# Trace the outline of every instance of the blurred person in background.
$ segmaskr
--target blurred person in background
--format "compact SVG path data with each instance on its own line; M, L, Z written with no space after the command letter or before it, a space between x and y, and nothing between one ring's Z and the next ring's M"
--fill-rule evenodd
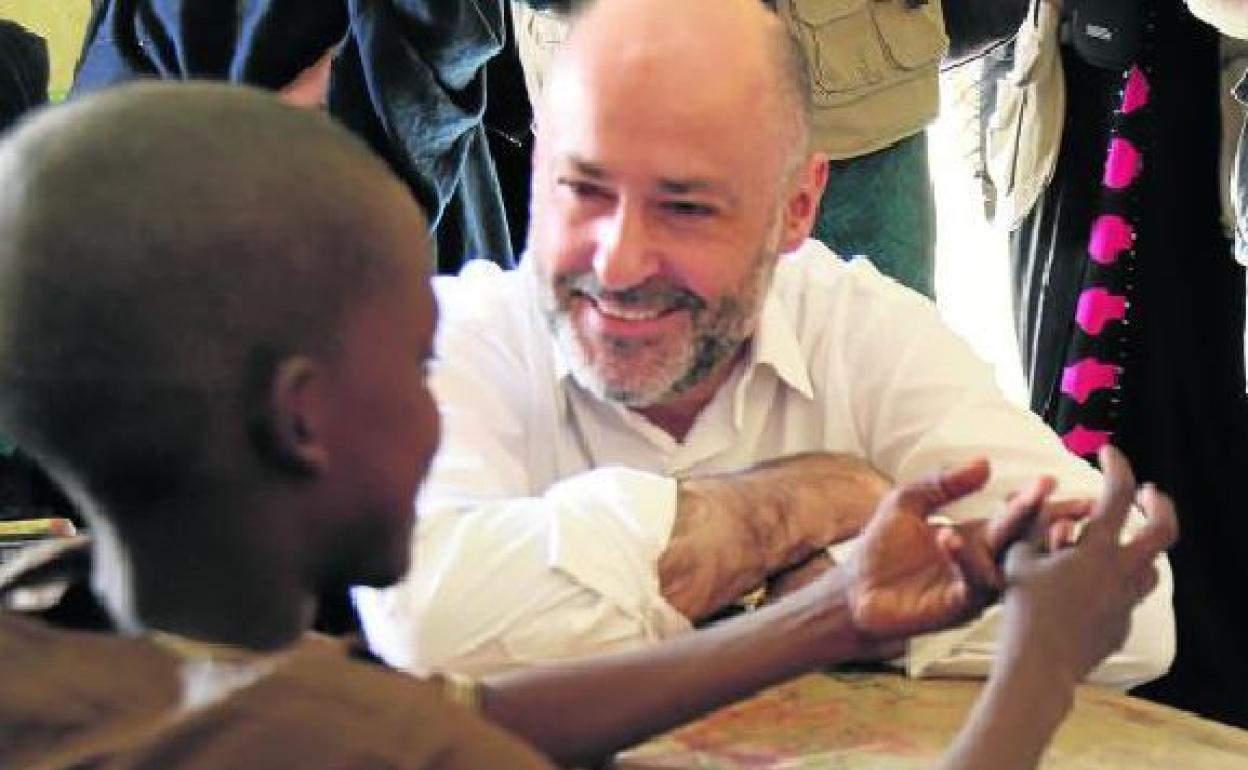
M506 216L482 120L486 102L485 65L504 45L505 19L502 0L469 0L451 3L434 0L297 0L266 0L240 5L212 0L151 0L139 3L103 0L95 5L73 91L77 95L141 77L221 79L280 91L290 104L324 108L368 142L402 178L429 216L437 244L436 268L441 272L455 272L467 259L484 258L506 266L513 262Z
M1248 584L1248 532L1238 480L1248 462L1248 412L1244 392L1244 270L1236 261L1219 194L1229 173L1221 159L1239 129L1224 129L1226 40L1176 0L1053 3L1037 0L1013 45L993 56L986 72L985 152L997 219L1009 229L1017 331L1034 409L1062 436L1070 452L1092 459L1100 446L1113 441L1131 455L1141 476L1170 490L1184 514L1185 539L1173 552L1178 653L1169 675L1138 690L1140 694L1240 726L1248 726L1248 640L1234 587ZM1238 3L1192 2L1201 17L1225 19ZM1242 22L1223 23L1225 29L1243 30Z

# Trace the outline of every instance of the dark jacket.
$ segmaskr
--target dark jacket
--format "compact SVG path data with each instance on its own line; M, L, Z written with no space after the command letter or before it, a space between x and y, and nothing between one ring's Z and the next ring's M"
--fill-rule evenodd
M247 3L216 0L100 0L89 26L74 90L75 95L139 77L221 79L273 89L285 86L334 44L341 44L333 64L328 100L329 111L367 141L406 182L438 231L438 270L449 273L470 257L484 257L508 266L512 260L505 216L481 120L486 100L485 64L501 49L505 33L502 0L256 0Z
M0 20L0 132L4 131L24 112L46 102L49 79L49 61L46 43L43 39L13 22Z
M1248 124L1241 128L1232 172L1231 187L1235 225L1235 257L1243 265L1248 266ZM1248 107L1248 74L1244 75L1235 87L1234 94L1238 101Z

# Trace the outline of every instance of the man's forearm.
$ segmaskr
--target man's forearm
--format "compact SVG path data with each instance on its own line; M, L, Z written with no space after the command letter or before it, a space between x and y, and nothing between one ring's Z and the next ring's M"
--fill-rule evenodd
M987 477L988 467L982 460L909 485L888 497L863 534L863 544L849 563L832 569L781 602L648 649L494 677L481 685L483 713L557 760L568 764L595 760L657 732L801 672L830 663L875 656L904 637L952 622L977 607L967 603L978 595L966 581L973 575L949 570L940 538L924 519L935 509L981 489ZM583 708L586 702L597 703L597 709ZM1021 631L1015 638L1031 638Z
M890 487L887 480L862 460L846 455L814 453L767 462L737 474L689 479L681 482L673 534L658 563L660 589L667 602L695 622L765 582L768 576L802 562L821 549L857 535Z
M785 560L785 552L797 547L782 537L783 516L778 506L760 501L750 501L746 494L717 479L708 481L690 480L681 484L678 493L678 507L671 540L657 563L660 591L669 604L691 620L696 621L737 599L762 583L775 566Z

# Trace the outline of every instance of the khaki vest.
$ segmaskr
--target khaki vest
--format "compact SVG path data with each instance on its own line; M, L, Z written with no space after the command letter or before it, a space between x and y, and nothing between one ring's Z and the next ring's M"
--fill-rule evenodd
M810 65L814 105L814 147L837 159L857 156L881 149L921 130L938 114L938 69L948 44L939 0L932 0L913 9L906 7L905 0L778 0L777 9L801 44ZM517 0L512 3L519 51L531 96L540 91L546 69L554 51L567 36L567 18L551 11L536 12Z
M996 102L988 119L984 138L987 171L997 195L994 221L1013 231L1019 227L1053 177L1061 145L1065 107L1065 82L1058 46L1059 11L1049 2L1035 0L1036 14L1029 13L1015 40L1013 68L996 82Z
M922 130L937 114L939 106L938 76L940 63L948 47L940 0L933 0L910 9L903 0L778 0L777 9L803 47L811 70L814 106L814 146L834 159L853 157L881 149Z

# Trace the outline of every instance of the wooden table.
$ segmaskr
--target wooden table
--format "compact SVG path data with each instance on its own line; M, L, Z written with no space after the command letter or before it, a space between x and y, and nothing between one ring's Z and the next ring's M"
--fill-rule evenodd
M915 770L931 768L962 722L978 692L981 683L966 681L909 680L893 674L835 674L807 676L770 690L620 755L614 767L618 770ZM1078 691L1075 707L1047 752L1041 768L1071 770L1248 770L1248 733L1110 690L1084 686Z

